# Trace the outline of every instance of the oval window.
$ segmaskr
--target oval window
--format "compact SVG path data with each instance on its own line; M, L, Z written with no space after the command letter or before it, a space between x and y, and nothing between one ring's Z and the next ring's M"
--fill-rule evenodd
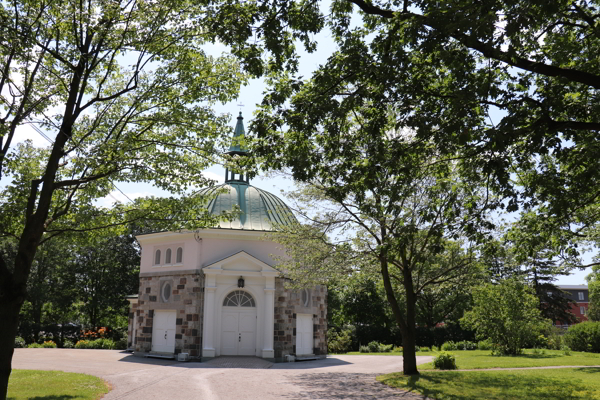
M307 289L303 289L302 292L302 303L305 307L309 306L310 296L309 290Z
M168 302L169 299L171 294L171 285L170 283L166 283L163 285L162 294L162 298L163 302Z

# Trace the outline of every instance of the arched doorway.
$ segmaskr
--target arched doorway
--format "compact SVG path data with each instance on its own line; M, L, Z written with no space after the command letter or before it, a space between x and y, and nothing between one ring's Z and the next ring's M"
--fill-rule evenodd
M228 294L224 300L221 315L221 355L247 355L251 356L256 354L256 337L257 313L256 302L250 293L242 290L235 290Z

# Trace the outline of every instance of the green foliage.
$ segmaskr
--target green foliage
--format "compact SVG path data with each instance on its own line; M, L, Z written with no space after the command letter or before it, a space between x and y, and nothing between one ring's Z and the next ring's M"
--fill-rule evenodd
M68 340L65 340L63 343L62 347L64 348L71 349L75 347L75 345L72 341Z
M575 351L585 351L589 352L600 353L600 322L587 321L570 326L564 336L564 341L566 345Z
M76 349L117 349L117 345L114 341L110 339L101 338L94 340L81 340L76 343L75 346Z
M447 370L457 369L456 360L455 356L443 350L439 355L435 357L433 362L434 368L438 369Z
M346 353L351 350L352 341L351 330L347 329L343 329L342 331L338 332L334 328L330 328L327 333L327 341L328 349L329 353L339 354Z
M43 345L36 343L32 343L28 345L27 348L43 348Z
M359 352L362 353L369 353L370 351L369 347L367 346L362 346L362 344L359 348Z
M456 343L456 350L473 350L477 349L477 343L476 343L469 341L461 341Z
M424 346L421 346L419 349L419 351L424 352L430 352L432 349L428 347Z
M57 348L57 344L53 341L49 340L50 341L45 341L40 345L44 348Z
M368 346L369 352L374 353L379 352L381 345L380 343L376 341L371 341L373 342L368 343L367 348Z
M520 354L527 341L535 340L541 328L547 324L541 316L538 306L538 300L531 289L519 282L510 279L497 285L487 284L474 289L473 293L474 307L461 319L461 323L465 326L476 330L478 338L483 339L488 338L496 345L494 350L504 354Z
M592 272L586 278L588 285L589 301L589 305L587 313L587 317L592 321L600 322L600 266L592 266Z
M22 337L16 336L18 337L15 337L14 347L17 348L24 348L26 347L26 343L24 339Z
M562 351L565 356L567 356L571 355L571 350L569 346L563 345L560 350Z
M477 349L480 350L492 350L493 348L493 343L488 339L484 339L486 340L482 340L477 343Z
M86 340L80 340L75 344L75 348L78 349L86 349L90 348L90 341Z
M12 371L8 387L8 398L17 400L26 399L63 399L96 400L103 397L103 395L109 392L110 388L106 382L101 378L84 374L54 371L24 370L16 369Z
M441 349L443 351L448 351L457 350L457 345L453 341L449 341L442 344Z

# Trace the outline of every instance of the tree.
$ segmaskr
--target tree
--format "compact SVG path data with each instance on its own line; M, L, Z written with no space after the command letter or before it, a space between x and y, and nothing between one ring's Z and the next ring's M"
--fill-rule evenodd
M3 189L0 235L14 239L16 246L13 262L0 254L0 364L0 399L5 399L20 308L27 296L26 286L38 246L60 232L93 229L146 217L173 221L172 227L200 226L211 219L209 214L201 215L200 199L139 201L130 211L121 206L99 212L91 207L94 199L107 195L113 188L113 182L147 181L175 194L184 195L191 184L202 186L209 183L200 172L212 162L221 138L228 136L227 118L215 116L210 106L213 102L232 100L246 78L232 57L207 57L201 49L202 44L216 37L206 25L208 17L203 12L203 4L182 0L121 2L100 0L78 2L14 0L0 4L0 88L2 107L0 115L0 179L8 183ZM15 147L21 127L31 123L53 142L48 149L40 150L25 146ZM29 171L23 166L31 163L37 164Z
M332 278L351 274L357 269L378 275L383 282L387 301L402 335L404 374L417 374L415 347L416 303L424 291L443 283L461 284L465 277L475 273L476 267L473 251L467 243L455 240L465 235L470 220L464 204L471 204L478 212L478 193L467 185L456 181L449 163L427 163L431 160L410 152L389 153L403 145L401 137L391 137L350 125L344 125L344 135L318 135L316 142L321 142L324 148L314 147L303 156L312 159L323 156L327 148L337 148L335 141L343 138L346 153L328 163L314 163L320 183L313 183L295 195L305 204L319 204L319 212L310 217L312 225L287 227L271 238L282 244L288 257L279 259L291 280L302 286L327 282ZM401 157L409 158L418 166L408 172L399 168L408 164ZM327 232L341 232L338 239L327 237ZM290 146L298 142L290 138ZM326 138L333 138L334 142L328 143ZM293 129L291 136L300 132ZM347 168L339 167L342 162Z
M476 330L478 338L483 339L490 338L500 353L513 355L520 354L525 343L535 338L540 333L540 328L545 322L538 308L539 302L531 288L516 280L507 280L497 284L486 284L473 289L473 309L466 312L460 323L467 328Z
M593 272L586 277L588 284L589 306L587 315L589 319L593 321L600 322L600 266L593 266Z

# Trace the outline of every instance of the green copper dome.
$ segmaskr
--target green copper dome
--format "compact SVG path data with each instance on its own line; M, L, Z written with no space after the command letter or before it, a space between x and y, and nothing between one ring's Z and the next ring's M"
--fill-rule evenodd
M274 230L274 224L292 225L297 222L288 206L280 199L276 196L268 192L250 185L246 182L235 181L231 181L224 184L201 190L200 195L211 195L221 189L226 189L227 192L219 194L208 204L208 210L214 215L219 215L224 211L232 211L234 204L240 207L241 213L237 219L230 221L220 221L219 228L265 231L270 231Z

